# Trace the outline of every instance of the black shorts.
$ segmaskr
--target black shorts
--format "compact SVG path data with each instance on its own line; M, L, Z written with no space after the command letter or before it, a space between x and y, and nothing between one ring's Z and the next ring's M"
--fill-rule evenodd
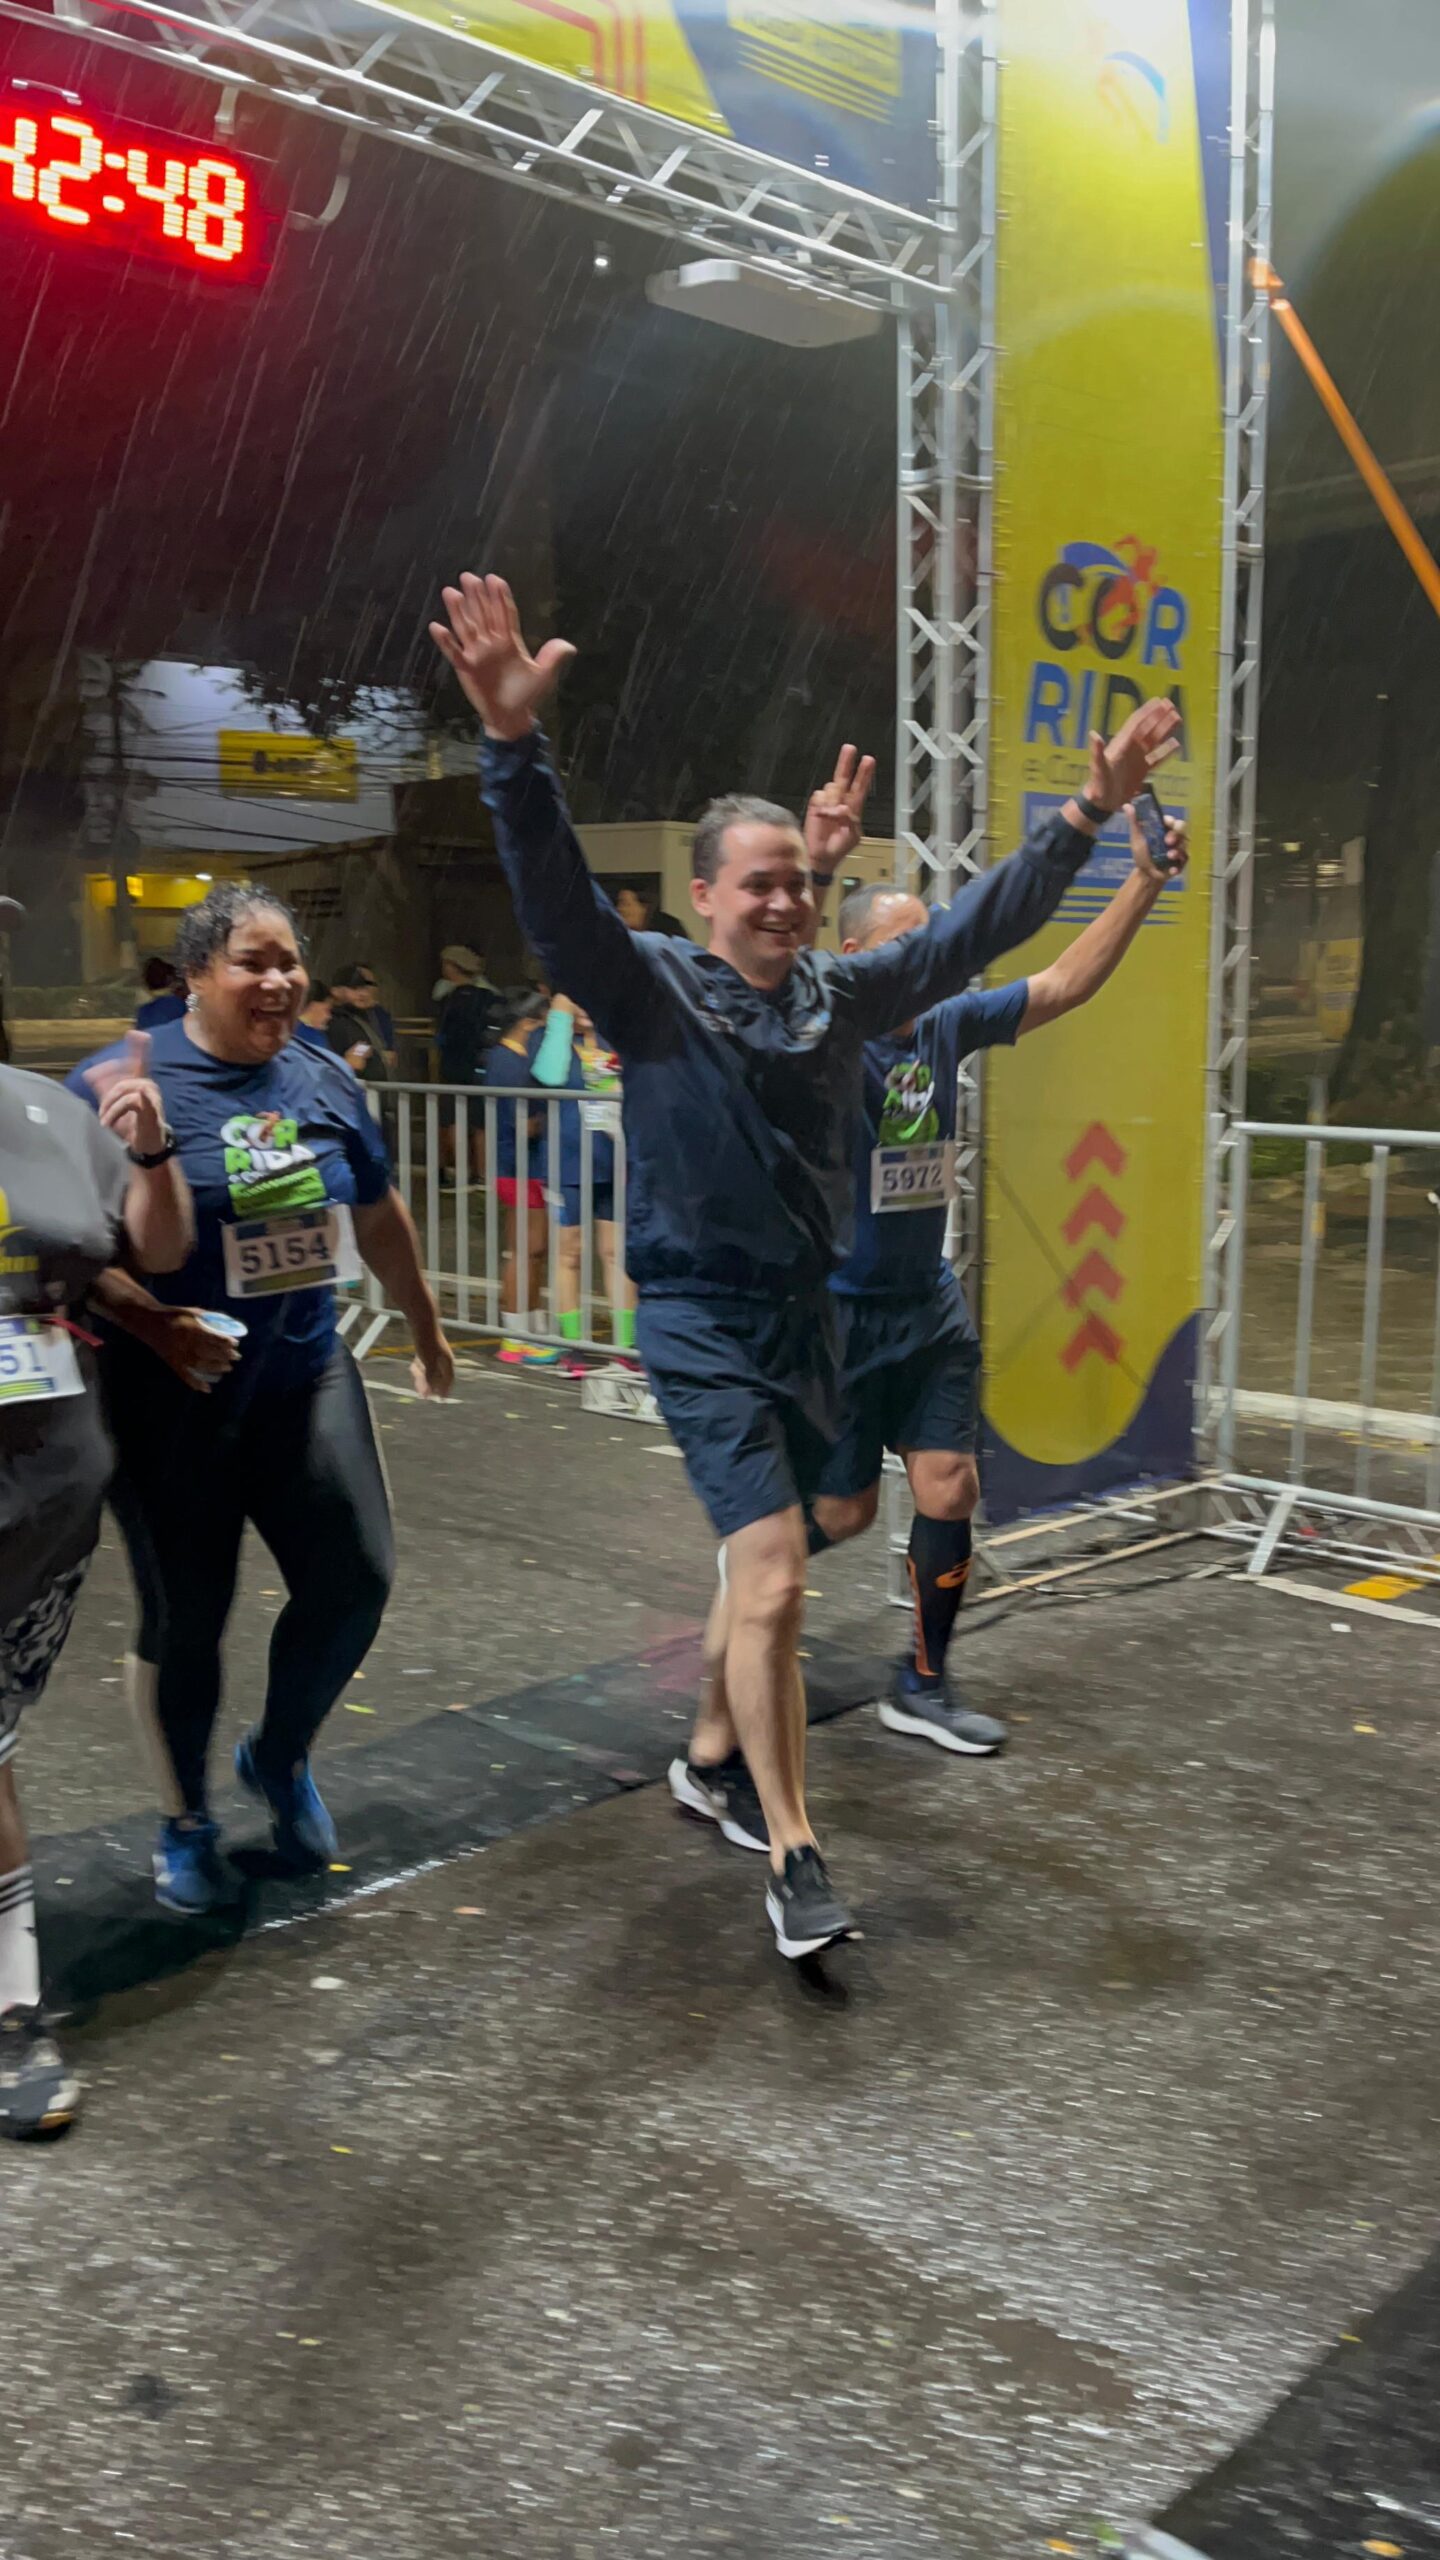
M954 1278L944 1274L933 1289L919 1299L887 1300L837 1296L839 1314L840 1432L820 1486L822 1495L845 1500L866 1491L879 1477L885 1451L935 1450L967 1454L975 1450L978 1428L979 1342L964 1298Z
M815 1497L835 1437L835 1299L825 1288L779 1302L731 1297L642 1297L637 1312L637 1347L665 1421L683 1455L693 1490L705 1508L718 1539Z

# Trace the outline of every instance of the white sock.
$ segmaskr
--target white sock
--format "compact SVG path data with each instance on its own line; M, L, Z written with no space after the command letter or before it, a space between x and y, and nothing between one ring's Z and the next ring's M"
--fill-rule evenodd
M40 2000L40 1983L32 1868L27 1864L0 1877L0 2014L12 2006L35 2007Z

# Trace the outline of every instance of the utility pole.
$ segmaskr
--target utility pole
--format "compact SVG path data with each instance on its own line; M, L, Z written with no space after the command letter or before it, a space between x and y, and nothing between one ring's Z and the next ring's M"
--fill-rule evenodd
M133 978L139 965L133 905L128 887L129 863L138 843L128 822L128 773L124 727L124 681L119 660L111 658L108 691L113 796L110 863L115 895L115 925L121 970Z

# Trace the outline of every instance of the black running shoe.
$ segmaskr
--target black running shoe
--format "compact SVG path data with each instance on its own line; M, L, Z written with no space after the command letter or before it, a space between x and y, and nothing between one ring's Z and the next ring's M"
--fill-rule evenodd
M769 1853L769 1831L755 1786L742 1753L737 1750L720 1764L703 1765L677 1756L667 1773L674 1800L685 1812L717 1824L725 1838L742 1848Z
M80 2107L80 2087L47 2030L39 2007L12 2006L0 2014L0 2135L23 2139L59 2132L74 2122Z
M954 1753L987 1757L1002 1748L1008 1739L1007 1729L1000 1721L973 1710L954 1698L943 1681L926 1683L909 1663L898 1666L888 1694L877 1702L880 1721L892 1731L921 1736Z
M765 1902L780 1952L789 1959L801 1958L835 1942L861 1936L851 1913L836 1894L818 1850L812 1845L786 1851L783 1875L771 1874Z

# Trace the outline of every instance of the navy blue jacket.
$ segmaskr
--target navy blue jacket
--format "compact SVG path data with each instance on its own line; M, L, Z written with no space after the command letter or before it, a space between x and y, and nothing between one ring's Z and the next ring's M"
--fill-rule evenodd
M587 869L540 731L513 742L483 741L482 784L521 925L556 987L584 1007L622 1062L627 1172L627 1263L645 1295L795 1295L822 1286L849 1246L853 1217L855 1129L861 1101L864 1044L960 992L992 959L1028 938L1048 919L1092 849L1092 838L1050 815L1017 854L983 874L917 932L851 958L804 951L775 991L754 989L725 960L685 942L628 930Z

